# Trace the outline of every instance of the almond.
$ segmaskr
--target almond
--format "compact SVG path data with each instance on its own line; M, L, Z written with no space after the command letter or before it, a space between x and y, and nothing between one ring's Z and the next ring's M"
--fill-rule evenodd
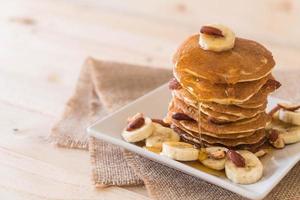
M183 113L176 113L172 115L172 118L179 121L183 120L190 121L196 121L187 115Z
M165 127L170 128L170 124L167 123L160 119L152 119L152 122L157 123Z
M138 117L136 118L132 121L129 122L126 129L127 131L131 131L137 129L141 127L145 124L145 118L143 117Z
M228 149L227 154L228 159L229 159L238 167L245 167L245 159L237 152L233 150L229 150Z
M282 137L277 130L275 130L271 129L269 132L269 143L274 147L280 149L285 147L285 145L284 141Z
M169 82L169 89L172 90L178 90L182 88L182 87L178 81L174 78L172 78Z
M269 140L270 142L274 142L278 139L278 135L279 135L277 130L271 129L269 132Z
M210 26L202 26L200 30L200 33L208 35L211 35L217 37L224 37L223 33L222 32L222 31L217 28Z
M281 83L273 79L269 79L266 83L265 85L269 88L272 88L279 89L277 88L281 87Z

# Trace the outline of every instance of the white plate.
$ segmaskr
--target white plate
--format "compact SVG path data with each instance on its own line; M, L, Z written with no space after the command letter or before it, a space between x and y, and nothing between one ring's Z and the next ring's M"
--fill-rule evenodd
M263 199L279 182L300 159L300 143L287 146L282 150L275 151L270 155L264 157L262 161L264 166L264 176L260 181L254 184L246 185L235 184L225 178L214 176L198 170L179 162L167 158L157 154L153 153L133 144L128 143L123 140L120 133L126 125L126 121L128 117L133 115L138 112L141 112L153 118L162 118L166 115L169 102L171 98L171 94L166 84L140 98L92 125L87 130L90 135L110 143L117 145L155 161L196 177L200 178L206 181L251 199ZM280 99L270 98L268 108L273 107Z

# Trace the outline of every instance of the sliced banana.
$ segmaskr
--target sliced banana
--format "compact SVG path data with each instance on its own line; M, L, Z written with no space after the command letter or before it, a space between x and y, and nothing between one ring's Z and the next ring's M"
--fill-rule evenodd
M262 176L263 174L263 166L261 162L254 154L249 151L243 150L237 152L241 153L240 154L245 160L245 167L238 167L229 159L226 160L225 165L225 171L226 175L229 179L235 183L244 184L249 184L257 182Z
M290 144L300 142L300 127L294 127L287 129L285 133L284 131L281 135L283 139L285 144Z
M212 169L219 170L223 170L225 168L225 164L226 160L225 157L225 153L226 153L228 149L224 147L209 147L205 149L208 156L206 159L199 160L203 165ZM214 157L209 155L213 155L217 153L219 154L219 152L223 152L224 153L224 157L223 158L219 157L213 158Z
M193 145L187 143L181 142L164 142L162 147L162 155L166 156L175 160L182 161L193 161L198 159L199 150L193 147Z
M158 153L157 154L161 153L161 148L154 147L150 147L144 146L143 148L154 153Z
M235 43L235 34L227 27L223 25L217 24L210 24L209 27L213 27L219 29L222 33L223 37L216 37L216 36L203 33L200 33L199 41L199 45L205 50L209 50L217 52L225 51L233 48L233 47Z
M299 110L293 111L292 111L281 109L280 111L279 109L279 113L278 115L279 119L287 123L289 123L295 125L300 125L300 112Z
M146 138L146 145L147 147L151 147L162 148L162 143L165 142L169 141L178 142L180 139L180 137L173 129L165 127L157 123L153 123L154 128L153 131L152 135L150 137Z
M262 157L268 153L265 151L266 150L261 149L253 154L255 154L255 156L260 157Z
M122 137L128 142L138 142L143 140L150 136L152 134L154 126L153 127L152 120L150 118L146 117L145 120L145 124L139 128L131 131L124 130L122 133Z

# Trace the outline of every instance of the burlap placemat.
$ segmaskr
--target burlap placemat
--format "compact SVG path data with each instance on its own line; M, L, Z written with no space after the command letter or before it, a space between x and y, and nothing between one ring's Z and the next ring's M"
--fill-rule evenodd
M126 151L123 157L123 150L118 147L108 144L94 138L87 139L85 128L89 125L106 114L122 106L153 89L171 78L171 70L149 68L119 63L99 61L89 58L85 63L82 69L74 95L67 104L63 117L54 127L50 137L51 141L61 146L75 148L89 149L91 156L93 174L93 178L95 185L100 187L104 185L138 185L144 182L151 197L158 199L217 199L244 199L239 196L216 186L210 184L198 179L169 168ZM300 169L299 163L289 174L272 192L266 199L290 199L300 197L299 175ZM300 101L300 87L297 87L297 80L300 76L300 72L284 72L278 76L284 87L275 95L286 98L291 96L290 100Z

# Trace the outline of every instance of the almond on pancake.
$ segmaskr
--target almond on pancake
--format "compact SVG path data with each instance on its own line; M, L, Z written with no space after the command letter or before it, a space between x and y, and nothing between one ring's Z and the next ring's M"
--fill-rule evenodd
M175 65L174 73L176 77L180 77L182 72L184 72L192 75L201 78L211 81L213 83L223 83L234 84L239 82L252 81L260 79L268 75L275 64L272 54L262 45L254 41L240 38L236 38L234 47L230 50L222 52L216 52L203 50L199 45L199 33L186 39L179 48L174 56L173 61Z

